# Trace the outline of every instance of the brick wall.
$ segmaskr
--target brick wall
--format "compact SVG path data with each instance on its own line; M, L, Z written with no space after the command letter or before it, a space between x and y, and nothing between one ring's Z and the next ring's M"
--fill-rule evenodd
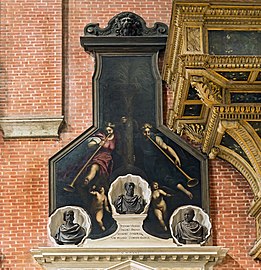
M51 1L27 1L1 1L1 89L3 88L1 95L1 114L6 116L17 115L28 115L32 114L37 115L56 115L61 113L61 74L61 62L62 58L61 43L61 18L62 14L61 7L61 0Z
M101 27L106 26L109 19L123 11L132 11L143 17L150 28L157 21L168 23L170 19L171 1L118 1L114 2L62 0L22 0L18 1L1 0L0 67L0 116L55 116L64 115L66 123L63 128L60 139L20 139L4 140L0 135L1 217L1 253L5 257L1 268L6 270L17 269L40 269L30 254L30 249L50 244L47 238L48 204L48 159L77 136L92 125L92 76L94 65L92 57L84 52L79 43L79 38L83 33L84 26L90 22L99 22ZM255 231L254 220L248 217L247 212L252 198L252 194L245 179L228 164L218 159L210 163L210 174L211 216L213 224L214 244L229 247L230 251L225 265L221 265L216 269L257 269L261 265L255 262L247 255L255 238Z
M210 162L209 170L210 182L210 213L213 229L213 245L223 246L229 248L228 256L227 256L222 265L216 267L215 269L222 270L227 269L231 270L256 269L261 269L261 262L254 262L253 260L248 254L255 241L256 234L255 223L254 219L248 216L248 212L253 196L252 192L247 182L242 175L226 162L219 159L217 159Z

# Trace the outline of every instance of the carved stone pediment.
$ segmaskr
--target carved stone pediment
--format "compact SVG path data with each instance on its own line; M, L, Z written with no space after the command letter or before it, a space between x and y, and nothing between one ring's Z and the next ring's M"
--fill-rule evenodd
M105 28L100 28L98 23L93 23L87 24L84 30L84 35L107 36L142 36L163 35L161 34L167 35L168 29L166 25L157 21L152 28L148 28L145 21L141 17L136 14L132 12L123 12L116 15L108 22L108 26Z
M128 269L133 270L151 270L155 269L151 267L145 265L132 260L130 260L120 263L119 264L108 268L108 270L116 270L121 269L125 270L123 269L130 270Z
M261 74L260 70L261 56L259 44L249 38L251 35L259 37L261 24L260 18L261 10L261 5L254 1L253 5L238 5L233 1L229 1L224 5L206 1L199 2L179 0L175 2L172 12L172 16L163 68L163 77L173 98L173 104L169 107L167 123L169 128L178 134L187 138L211 158L219 157L231 163L243 174L250 185L254 194L254 208L258 206L261 196L261 173L260 169L261 143L260 135L261 105ZM260 230L257 229L257 241L250 254L255 258L261 259ZM251 210L251 215L256 218L257 228L261 226L260 214Z

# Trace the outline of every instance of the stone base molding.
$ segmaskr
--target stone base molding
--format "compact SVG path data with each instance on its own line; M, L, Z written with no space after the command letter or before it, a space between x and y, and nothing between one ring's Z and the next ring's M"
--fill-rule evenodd
M67 270L72 269L109 269L150 269L201 270L211 269L223 260L229 250L219 246L190 246L180 247L176 246L172 247L154 247L108 248L90 248L70 246L52 247L39 247L41 248L31 250L32 255L42 268L50 270L59 269Z
M52 116L54 117L46 116L18 117L0 117L0 128L2 129L4 138L8 139L13 138L20 138L27 137L25 138L38 137L59 137L59 129L63 120L63 116Z

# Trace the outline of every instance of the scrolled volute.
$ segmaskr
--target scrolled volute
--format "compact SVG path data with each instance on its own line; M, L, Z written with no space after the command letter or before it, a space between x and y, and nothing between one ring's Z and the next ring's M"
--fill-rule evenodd
M200 76L192 76L191 79L191 86L197 90L198 95L204 104L209 107L220 104L222 101L222 88L213 82L204 77Z

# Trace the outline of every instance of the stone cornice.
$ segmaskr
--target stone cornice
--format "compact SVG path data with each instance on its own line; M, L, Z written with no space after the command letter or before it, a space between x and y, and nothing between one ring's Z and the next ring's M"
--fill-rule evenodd
M63 120L63 116L58 117L56 116L37 116L25 117L15 116L13 117L0 117L0 126L3 132L3 136L7 139L16 138L22 138L49 137L59 137L59 129Z
M136 261L151 267L155 266L168 267L165 269L174 269L178 265L180 269L212 269L212 267L223 260L229 250L222 247L214 246L192 247L167 247L151 248L126 248L122 249L116 248L92 248L70 247L43 247L36 249L32 249L31 252L35 260L46 269L57 269L63 267L68 267L73 263L74 267L81 269L85 269L89 267L93 267L93 269L107 269L107 268L129 260Z

